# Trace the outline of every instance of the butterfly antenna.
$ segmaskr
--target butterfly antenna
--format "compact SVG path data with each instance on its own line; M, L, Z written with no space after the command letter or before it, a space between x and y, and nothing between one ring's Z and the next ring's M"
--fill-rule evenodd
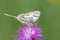
M17 17L6 13L3 15L12 17L14 18L18 18Z

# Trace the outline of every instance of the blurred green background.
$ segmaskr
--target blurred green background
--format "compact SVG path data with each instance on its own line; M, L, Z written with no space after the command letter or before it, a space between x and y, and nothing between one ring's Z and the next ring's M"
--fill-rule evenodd
M36 23L36 25L37 25L42 29L42 33L44 36L45 37L41 40L60 40L60 0L0 0L0 40L15 40L13 39L14 37L13 36L17 34L16 32L19 27L19 25L20 27L22 23L21 23L15 19L10 17L5 16L2 14L6 13L17 16L17 15L21 13L25 13L31 11L37 10L41 11L41 15L39 19Z

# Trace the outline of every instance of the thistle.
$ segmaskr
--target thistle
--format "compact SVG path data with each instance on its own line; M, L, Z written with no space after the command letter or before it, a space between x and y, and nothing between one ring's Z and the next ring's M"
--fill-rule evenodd
M35 25L30 25L30 26L25 24L21 26L17 31L18 34L16 40L36 40L33 38L38 38L36 39L40 40L42 37L41 33L40 35L41 29Z

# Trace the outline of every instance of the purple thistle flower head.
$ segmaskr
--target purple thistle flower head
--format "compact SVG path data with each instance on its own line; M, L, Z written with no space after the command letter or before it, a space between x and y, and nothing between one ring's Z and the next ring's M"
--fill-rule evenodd
M16 40L33 40L33 38L36 38L40 40L42 37L41 33L40 35L41 29L40 28L34 25L27 25L25 24L23 25L19 28L17 32L18 34Z

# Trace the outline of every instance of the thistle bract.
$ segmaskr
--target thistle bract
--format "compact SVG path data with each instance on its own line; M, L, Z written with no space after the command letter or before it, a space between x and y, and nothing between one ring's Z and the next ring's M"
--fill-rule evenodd
M40 35L41 29L35 25L27 25L25 24L21 26L17 31L18 34L16 40L33 40L31 39L36 38L40 40L42 37L41 33Z

